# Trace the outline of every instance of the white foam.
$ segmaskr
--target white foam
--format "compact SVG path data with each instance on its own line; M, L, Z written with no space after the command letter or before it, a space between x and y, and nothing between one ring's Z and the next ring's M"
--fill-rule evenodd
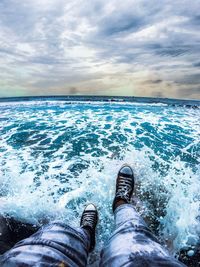
M94 109L90 106L85 106L76 104L67 106L63 103L52 101L44 111L41 107L45 104L41 102L27 103L20 103L23 108L25 104L29 109L16 112L16 110L7 108L2 110L1 117L10 119L1 123L2 131L0 142L0 149L3 148L0 160L0 178L2 199L1 212L10 214L20 219L39 224L44 217L52 220L58 218L68 223L78 224L81 213L86 203L93 202L97 205L101 216L99 228L99 246L108 239L113 226L113 218L111 207L114 190L115 180L119 167L125 162L129 163L134 169L137 185L136 189L137 195L143 203L144 208L141 212L145 216L151 216L153 220L160 220L160 237L173 240L172 252L174 253L184 247L196 244L199 236L199 223L197 219L199 206L199 172L195 163L198 144L200 111L184 108L159 106L155 108L150 105L143 107L139 104L130 106L126 104L106 105L99 103L98 108ZM28 121L36 125L34 129L23 130L30 135L27 146L22 139L21 146L14 148L17 141L12 139ZM182 158L182 154L195 159L193 163L189 164ZM70 171L79 164L86 165L81 171L75 172ZM63 138L63 134L67 136L59 146L55 148L55 143L58 138ZM76 153L76 144L82 140L78 148L80 151ZM39 142L49 139L51 140L44 145ZM39 110L33 110L37 105L41 105ZM170 154L169 159L164 158L166 153ZM176 148L180 152L175 156ZM11 128L3 132L7 126ZM37 134L44 135L40 139ZM172 127L179 127L174 131ZM155 168L154 164L160 166ZM185 142L185 146L180 146Z

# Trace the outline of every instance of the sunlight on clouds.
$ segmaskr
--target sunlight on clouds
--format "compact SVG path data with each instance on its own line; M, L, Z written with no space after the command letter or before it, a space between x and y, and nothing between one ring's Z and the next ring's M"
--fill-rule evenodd
M94 58L95 52L94 50L87 48L89 47L81 46L82 45L78 46L71 47L70 52L69 49L64 49L65 56L67 57L68 55L73 58L73 57L76 58L78 57L81 61L81 59L86 59L90 60L90 59Z
M25 55L33 55L35 52L35 50L31 44L25 43L19 43L16 45L16 49L20 52L23 52L27 54Z
M182 17L173 17L169 19L165 19L154 24L155 25L148 26L143 29L139 31L134 33L130 33L127 37L122 40L124 42L129 42L134 40L141 41L153 41L157 39L158 38L159 40L164 38L167 39L168 37L168 32L177 30L176 29L175 26L187 21L189 19ZM180 29L180 28L177 28L179 33Z

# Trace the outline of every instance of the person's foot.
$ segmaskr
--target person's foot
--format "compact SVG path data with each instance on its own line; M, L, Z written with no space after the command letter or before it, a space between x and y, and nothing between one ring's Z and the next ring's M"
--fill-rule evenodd
M89 251L92 251L95 245L95 231L98 220L98 213L96 207L92 204L88 204L85 208L83 212L81 217L80 226L88 231L89 231L91 240L90 248Z
M112 207L113 211L114 212L117 207L123 204L129 203L134 189L134 176L132 168L128 165L123 165L119 171L118 174L116 181L116 189L115 196L114 198Z

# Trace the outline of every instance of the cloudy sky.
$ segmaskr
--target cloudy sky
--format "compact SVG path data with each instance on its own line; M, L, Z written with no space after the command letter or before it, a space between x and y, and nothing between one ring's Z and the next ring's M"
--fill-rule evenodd
M0 0L0 96L79 94L149 96L194 99L200 99L200 0L125 0L121 1L117 0Z

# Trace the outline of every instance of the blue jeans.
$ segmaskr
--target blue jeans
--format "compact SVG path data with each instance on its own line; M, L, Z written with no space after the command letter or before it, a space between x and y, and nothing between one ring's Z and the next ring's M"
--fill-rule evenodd
M82 228L73 228L65 224L58 222L54 222L41 228L36 233L25 239L19 242L11 249L2 255L0 259L0 266L5 267L19 266L23 267L33 266L42 267L53 266L62 267L66 266L75 267L87 266L87 260L90 243L90 236L88 232ZM155 237L151 232L144 221L137 213L132 205L128 204L125 204L118 207L115 211L115 217L116 229L107 244L102 250L101 255L100 266L110 267L127 266L145 267L150 266L155 267L157 266L162 267L173 266L175 267L186 266L169 255L168 251L163 248Z

